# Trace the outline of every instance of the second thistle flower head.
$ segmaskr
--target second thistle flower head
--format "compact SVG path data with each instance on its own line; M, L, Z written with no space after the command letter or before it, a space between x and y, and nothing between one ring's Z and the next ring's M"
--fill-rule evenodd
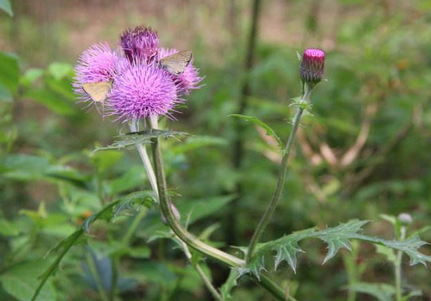
M300 69L300 74L302 81L309 84L314 85L321 81L324 73L325 53L323 50L310 48L304 51Z
M120 44L123 49L126 56L130 62L137 61L146 61L148 62L157 59L157 57L159 46L159 38L157 34L149 28L139 26L133 29L128 29L124 31L120 38Z
M122 62L122 64L126 64L130 67L119 68L125 70L116 77L110 93L110 100L108 106L110 107L111 115L117 116L118 119L124 121L154 116L167 115L169 116L175 105L182 101L177 96L177 87L167 72L153 63L136 63Z

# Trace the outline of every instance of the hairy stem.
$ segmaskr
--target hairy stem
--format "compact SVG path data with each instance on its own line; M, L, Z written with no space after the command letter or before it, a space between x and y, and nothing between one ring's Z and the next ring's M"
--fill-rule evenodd
M152 150L154 161L155 172L159 196L160 207L167 223L180 240L190 247L205 255L230 267L242 267L245 265L245 261L215 248L204 243L199 240L182 227L182 225L178 222L170 205L162 155L158 138L152 138ZM260 281L256 281L276 298L276 300L282 301L286 300L283 290L276 285L273 281L266 276L262 274ZM151 121L151 127L157 128L157 123L153 118Z
M256 246L260 239L266 227L270 221L280 200L282 193L285 180L285 176L287 171L288 166L288 162L294 142L295 138L300 122L304 109L301 105L298 105L296 112L293 118L293 126L285 147L283 150L284 154L282 160L275 191L271 200L254 233L250 243L246 257L246 262L249 262L255 250ZM311 90L306 84L305 87L305 91L303 96L300 102L308 102Z

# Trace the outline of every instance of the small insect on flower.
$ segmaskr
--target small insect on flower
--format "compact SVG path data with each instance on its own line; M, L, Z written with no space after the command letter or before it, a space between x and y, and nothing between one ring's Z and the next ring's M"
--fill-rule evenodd
M165 57L159 60L162 67L172 74L177 75L178 75L184 72L192 60L193 56L191 51L187 50L186 51L182 51Z
M108 44L104 43L98 44L92 46L82 54L75 69L76 75L73 85L75 93L79 95L82 101L86 101L103 102L106 98L111 88L113 77L115 76L119 59L116 53L111 50Z
M91 98L94 102L98 102L103 103L106 99L108 94L111 89L112 85L112 82L98 82L96 83L89 83L83 84L83 89Z
M324 73L325 53L323 50L317 49L306 49L304 52L301 64L300 70L300 74L302 81L310 84L314 85L321 81Z

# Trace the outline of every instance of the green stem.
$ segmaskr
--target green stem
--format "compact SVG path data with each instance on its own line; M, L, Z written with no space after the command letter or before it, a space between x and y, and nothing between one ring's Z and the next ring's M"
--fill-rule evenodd
M403 252L399 251L398 251L396 256L396 260L394 264L395 280L396 300L397 301L401 301L403 300L402 295L401 278L402 272L402 260ZM406 229L405 227L401 227L400 232L400 238L399 236L400 241L404 240L406 235Z
M168 224L177 236L189 246L212 258L231 266L236 267L240 267L244 265L244 261L217 249L202 242L195 237L182 227L182 226L177 220L169 203L165 174L163 165L163 161L158 139L154 138L152 141L152 148L154 160L155 170L159 194L159 200L162 213Z
M108 301L108 298L106 294L100 278L94 261L90 252L87 252L86 258L90 273L95 281L97 288L97 289L102 300L103 301Z
M222 297L214 286L213 286L211 282L205 274L199 264L199 263L193 261L192 256L187 246L184 242L180 240L183 250L187 258L197 272L207 288L216 300L220 301L224 301Z
M154 138L152 141L152 149L154 161L156 179L158 188L160 208L165 218L167 223L180 240L184 242L188 246L211 258L234 268L242 267L245 265L245 261L215 248L204 243L199 240L182 227L182 226L177 220L171 207L169 202L167 186L161 150L158 138ZM260 281L257 282L274 296L278 301L286 301L283 290L276 285L273 281L264 275L262 275ZM155 121L151 120L151 127L157 127Z
M118 288L119 270L120 260L120 256L116 255L114 255L112 259L113 272L112 275L112 286L110 294L110 301L115 301L116 297L118 293Z
M275 191L271 200L254 233L249 246L246 258L246 262L249 262L255 250L256 246L260 239L266 227L270 221L280 200L282 193L285 180L285 176L287 171L288 166L288 162L294 142L297 130L298 130L300 122L304 109L301 105L299 105L293 118L293 126L285 147L283 151L284 154L282 160ZM308 102L310 97L311 89L305 84L305 92L300 102Z

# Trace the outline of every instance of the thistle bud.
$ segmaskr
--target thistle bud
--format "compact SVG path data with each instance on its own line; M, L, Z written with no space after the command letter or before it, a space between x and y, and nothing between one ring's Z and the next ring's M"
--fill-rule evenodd
M398 219L402 224L407 225L411 224L413 221L413 220L410 214L406 213L402 213L398 215Z
M303 82L309 84L314 85L321 81L323 77L324 72L325 52L319 49L306 49L304 52L301 64L300 71L300 75Z

